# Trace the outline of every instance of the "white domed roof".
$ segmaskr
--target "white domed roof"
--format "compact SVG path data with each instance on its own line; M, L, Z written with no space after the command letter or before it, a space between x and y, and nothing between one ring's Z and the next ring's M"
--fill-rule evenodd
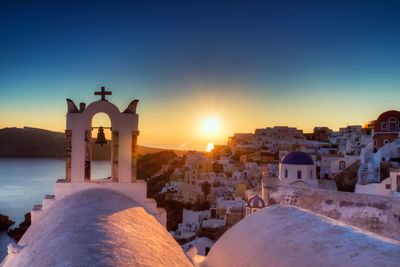
M276 205L258 211L242 220L224 234L211 249L203 264L212 267L258 266L266 267L271 266L275 267L284 266L398 266L400 259L400 243L362 230L354 227L348 226L331 219L293 207Z
M182 249L162 225L157 222L155 218L147 213L143 208L130 198L112 190L98 189L91 189L76 193L55 202L42 216L37 223L31 226L18 244L23 246L22 250L15 256L7 256L3 266L101 266L192 266Z

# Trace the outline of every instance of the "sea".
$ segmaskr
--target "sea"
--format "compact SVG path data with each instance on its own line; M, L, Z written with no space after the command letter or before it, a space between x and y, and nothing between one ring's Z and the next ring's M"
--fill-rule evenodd
M30 211L34 204L42 204L42 200L46 194L54 195L55 183L58 179L65 179L65 160L61 159L14 158L0 158L0 213L9 217L16 222L11 228L17 227L24 219L24 214ZM111 170L109 161L92 161L92 178L104 178L110 176ZM0 232L0 263L7 254L7 245L15 241L8 236L5 232Z

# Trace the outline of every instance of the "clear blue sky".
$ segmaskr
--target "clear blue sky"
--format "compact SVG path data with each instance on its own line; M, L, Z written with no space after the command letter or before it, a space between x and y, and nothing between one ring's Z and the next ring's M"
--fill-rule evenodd
M131 99L139 98L140 126L142 130L141 141L145 143L201 146L207 141L221 142L234 132L248 132L261 127L277 125L288 125L311 131L314 126L328 126L335 129L346 124L360 124L376 118L382 111L400 108L400 1L115 1L4 1L0 2L0 127L21 126L25 125L60 130L64 129L66 107L65 98L72 98L75 102L96 100L92 92L103 84L114 93L110 99L123 109ZM217 117L222 125L217 136L195 136L196 128L203 117Z

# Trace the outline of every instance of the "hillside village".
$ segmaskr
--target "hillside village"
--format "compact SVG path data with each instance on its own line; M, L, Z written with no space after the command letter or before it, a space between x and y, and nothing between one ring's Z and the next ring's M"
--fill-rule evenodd
M189 152L184 155L172 158L148 182L157 186L156 190L150 189L160 205L169 201L173 203L181 203L182 215L182 223L170 223L168 228L183 247L196 246L205 255L216 240L228 229L247 216L264 207L277 202L298 206L302 194L320 195L324 198L329 196L340 201L359 197L357 207L372 205L370 196L387 197L380 200L388 204L387 198L400 202L400 173L399 169L400 147L400 111L388 111L379 115L376 119L361 125L351 125L341 128L336 132L326 127L315 127L313 133L306 133L294 127L279 126L255 129L254 133L237 133L230 137L226 145L216 146L212 152ZM372 226L367 223L340 217L335 213L307 206L303 200L302 207L354 225L362 227L377 233L384 234L381 226ZM381 212L377 203L366 217L371 216L370 220L387 220L376 216L374 212ZM400 235L391 234L390 237L400 240ZM283 192L285 188L293 188L292 192ZM392 217L396 218L396 210L392 210ZM334 201L326 199L327 203ZM339 211L343 206L341 201ZM175 215L176 211L170 209Z
M226 145L216 145L211 152L189 151L185 153L144 148L139 152L137 174L138 178L147 181L147 196L155 199L159 207L165 208L167 212L166 227L185 250L195 247L200 255L207 255L212 246L225 232L247 216L262 208L277 203L301 207L332 218L399 240L400 235L391 233L389 226L380 226L387 217L383 218L374 215L385 210L378 205L392 201L395 207L386 212L390 219L395 220L398 212L395 208L400 201L400 175L399 171L400 145L400 111L387 111L378 116L378 118L362 125L352 125L341 128L336 132L326 127L315 127L313 133L306 133L294 127L280 126L255 129L254 133L236 133L228 139ZM61 151L60 144L66 141L62 134L26 127L22 129L12 128L2 130L4 144L10 131L18 133L19 143L27 143L25 136L31 136L37 139L36 145L45 142L49 152ZM342 209L343 201L350 203L353 198L359 199L354 203L361 208L370 205L369 218L363 222L347 218L342 218L332 210L312 207L306 203L313 200L318 195L322 204L338 200L338 210ZM19 240L28 227L9 230L10 235ZM99 153L99 148L93 145L94 159L104 153ZM2 146L2 154L11 153ZM32 148L29 153L39 153L43 153ZM398 232L398 224L394 223L393 230ZM110 144L106 144L106 149L110 150ZM370 195L376 203L372 205ZM64 152L55 154L63 156Z

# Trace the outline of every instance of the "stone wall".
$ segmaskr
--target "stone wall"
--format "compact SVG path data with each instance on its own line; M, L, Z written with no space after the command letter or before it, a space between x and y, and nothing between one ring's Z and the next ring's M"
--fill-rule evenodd
M360 194L319 189L305 188L286 186L273 186L269 187L264 187L264 198L267 205L280 204L292 205L301 208L326 216L344 223L364 229L396 240L400 240L400 198L374 195Z

